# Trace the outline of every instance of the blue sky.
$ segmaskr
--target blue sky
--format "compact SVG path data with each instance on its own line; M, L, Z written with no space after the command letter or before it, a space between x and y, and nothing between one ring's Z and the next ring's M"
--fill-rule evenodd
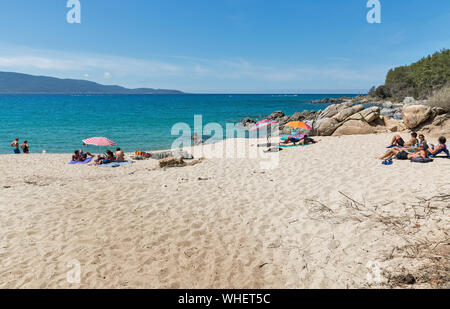
M0 71L10 71L67 78L87 79L105 84L118 84L130 87L144 87L178 89L189 92L224 93L353 93L367 91L371 86L383 83L386 72L392 67L411 63L426 55L443 48L450 48L450 0L381 0L382 24L369 24L366 20L368 0L191 0L187 1L179 0L81 0L81 24L69 24L66 20L66 0L0 0Z

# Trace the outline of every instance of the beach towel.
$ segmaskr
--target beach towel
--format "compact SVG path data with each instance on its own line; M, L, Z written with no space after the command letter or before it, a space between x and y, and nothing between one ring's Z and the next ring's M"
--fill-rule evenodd
M135 163L134 161L129 161L125 162L114 162L106 164L99 165L105 167L110 167L115 168L123 166L128 165Z
M92 158L88 158L84 161L70 161L69 163L70 165L81 164L87 164L91 162L92 160Z
M408 147L394 146L389 146L385 148L391 149L395 147L396 147L403 149L407 149L412 147Z

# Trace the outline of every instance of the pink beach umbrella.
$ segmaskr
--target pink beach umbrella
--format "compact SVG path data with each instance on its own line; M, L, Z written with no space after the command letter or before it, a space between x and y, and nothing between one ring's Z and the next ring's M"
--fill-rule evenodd
M270 126L276 123L278 123L278 121L264 120L259 122L254 126L254 127L249 130L251 131L255 131L265 127Z
M267 121L262 121L256 124L250 131L256 131L262 129L262 128L270 126L274 124L278 123L278 121L270 120L265 120ZM270 146L269 139L269 134L267 134L267 138L268 146Z
M82 141L85 145L90 145L99 146L99 152L101 146L112 146L116 145L116 143L109 139L105 137L92 137L94 138L89 138Z

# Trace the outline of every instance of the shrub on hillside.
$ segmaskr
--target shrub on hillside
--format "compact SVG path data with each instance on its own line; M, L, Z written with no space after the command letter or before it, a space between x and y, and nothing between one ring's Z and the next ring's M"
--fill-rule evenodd
M439 107L443 108L448 111L450 111L450 84L436 91L435 91L431 97L429 99L428 104L433 107Z

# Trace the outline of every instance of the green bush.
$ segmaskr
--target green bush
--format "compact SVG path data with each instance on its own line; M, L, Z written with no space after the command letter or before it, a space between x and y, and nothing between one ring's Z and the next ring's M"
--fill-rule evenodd
M439 107L443 108L448 111L450 111L450 85L447 85L439 90L435 91L431 97L429 99L428 104L433 107Z

